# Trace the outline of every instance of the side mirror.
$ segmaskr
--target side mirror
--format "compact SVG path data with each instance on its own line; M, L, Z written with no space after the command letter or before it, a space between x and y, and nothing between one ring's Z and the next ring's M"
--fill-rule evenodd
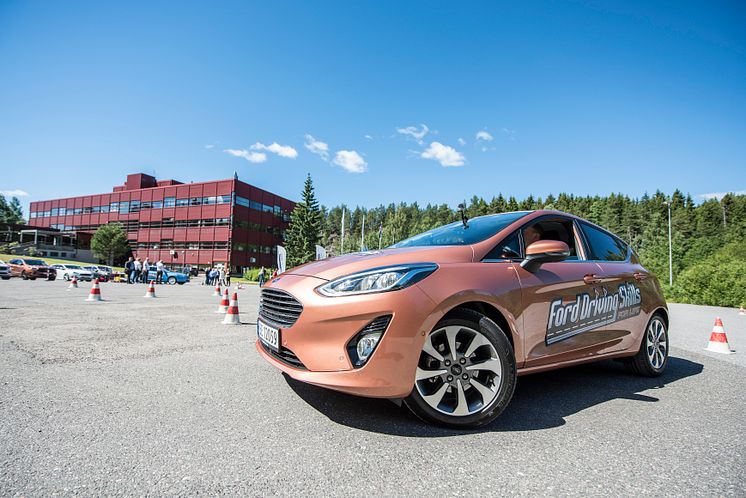
M532 273L536 271L543 263L563 261L570 256L570 250L567 244L561 241L549 240L542 240L530 244L526 249L526 254L525 258L521 263L521 267Z

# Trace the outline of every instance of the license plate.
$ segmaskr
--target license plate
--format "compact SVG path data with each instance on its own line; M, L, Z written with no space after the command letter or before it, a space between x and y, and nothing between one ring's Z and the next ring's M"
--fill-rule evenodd
M269 326L257 319L257 333L260 340L263 344L275 351L279 352L280 348L280 331L277 329Z

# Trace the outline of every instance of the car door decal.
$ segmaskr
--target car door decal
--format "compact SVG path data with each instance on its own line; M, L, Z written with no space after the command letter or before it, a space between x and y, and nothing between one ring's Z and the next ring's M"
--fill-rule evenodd
M576 294L576 300L563 304L562 298L555 299L550 303L548 317L545 344L549 345L587 331L638 315L641 310L641 299L640 289L630 282L619 285L615 293L609 293L605 287L594 288L595 297L587 293Z

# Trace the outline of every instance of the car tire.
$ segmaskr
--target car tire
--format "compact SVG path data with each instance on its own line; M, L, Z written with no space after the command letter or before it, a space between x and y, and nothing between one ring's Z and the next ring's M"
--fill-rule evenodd
M5 276L1 278L4 280L10 280L11 277L9 276L5 277Z
M507 406L512 398L516 383L516 364L512 346L505 332L497 324L481 313L467 309L459 309L451 313L437 324L427 337L420 356L414 385L411 393L404 401L407 407L423 421L451 428L467 429L481 427L495 420Z
M663 374L668 363L669 341L667 326L665 319L661 314L655 314L650 320L646 326L639 350L634 356L626 359L626 364L632 372L638 375L648 377L657 377Z
M28 280L29 278L25 271L23 271L22 270L21 275L22 280Z
M177 278L172 276L168 278L167 281L169 285L175 285L177 282Z

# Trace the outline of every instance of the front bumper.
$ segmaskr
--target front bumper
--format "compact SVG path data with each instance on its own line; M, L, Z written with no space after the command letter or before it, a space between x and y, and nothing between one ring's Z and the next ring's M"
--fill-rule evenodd
M313 289L325 281L317 278L293 275L284 275L266 286L288 292L303 304L304 310L294 325L280 330L282 347L292 352L302 364L300 368L271 355L257 339L256 349L264 359L296 380L352 394L370 397L399 398L409 395L413 386L417 364L425 337L440 317L432 315L436 304L415 285L398 291L355 296L330 298L318 295ZM392 315L392 319L372 356L362 368L353 368L345 346L363 327L381 315Z

